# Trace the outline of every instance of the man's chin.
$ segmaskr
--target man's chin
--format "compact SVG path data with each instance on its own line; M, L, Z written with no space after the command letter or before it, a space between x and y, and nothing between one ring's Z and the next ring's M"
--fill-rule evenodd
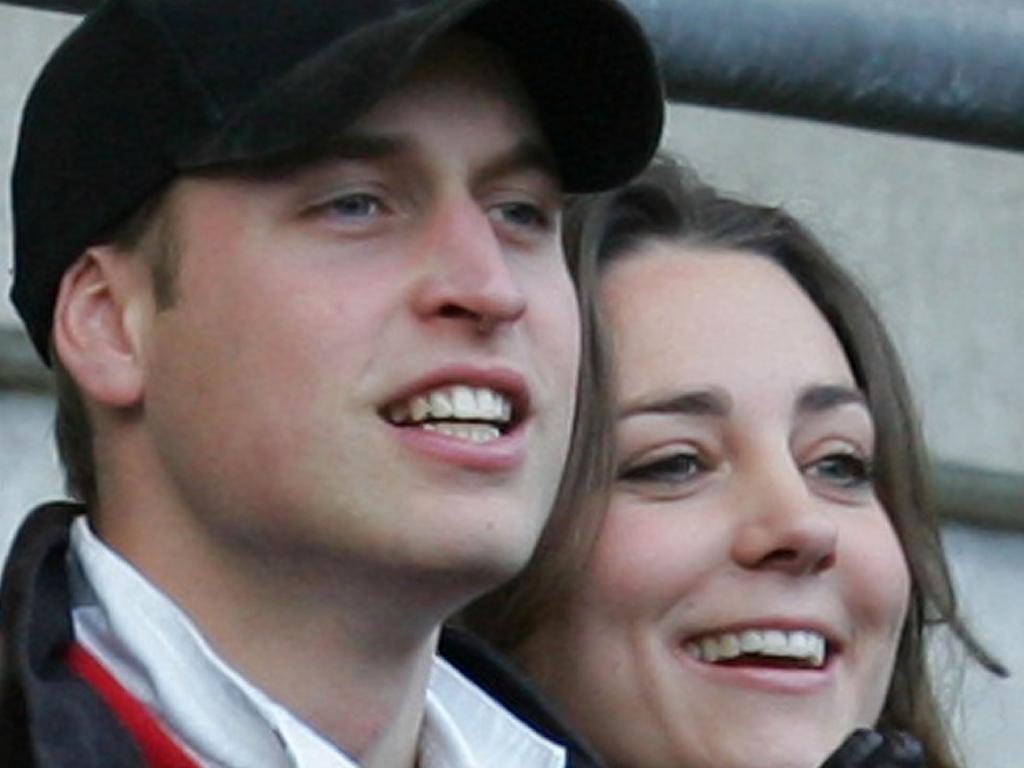
M443 566L439 566L432 575L423 574L424 579L435 579L435 589L447 584L457 603L456 610L460 609L473 600L501 586L519 574L525 567L533 553L534 543L513 547L504 547L492 546L489 550L464 553L461 557L453 558Z

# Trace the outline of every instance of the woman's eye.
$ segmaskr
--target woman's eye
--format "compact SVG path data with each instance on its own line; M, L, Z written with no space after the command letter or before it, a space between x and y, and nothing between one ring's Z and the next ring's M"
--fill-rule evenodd
M834 453L823 457L811 463L807 469L808 474L815 478L844 489L856 489L872 485L874 481L874 469L871 461L855 454L841 453Z
M709 469L708 465L704 462L698 454L690 452L679 452L634 465L625 467L619 474L619 480L637 483L653 483L657 484L682 483L692 480Z

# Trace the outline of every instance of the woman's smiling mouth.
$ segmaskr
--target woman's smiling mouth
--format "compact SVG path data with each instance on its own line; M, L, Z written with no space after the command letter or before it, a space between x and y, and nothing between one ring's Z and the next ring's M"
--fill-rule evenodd
M769 666L777 668L822 669L830 653L833 649L822 633L810 629L786 630L774 629L745 629L740 631L709 634L687 641L683 646L686 653L694 659L703 663L760 666Z

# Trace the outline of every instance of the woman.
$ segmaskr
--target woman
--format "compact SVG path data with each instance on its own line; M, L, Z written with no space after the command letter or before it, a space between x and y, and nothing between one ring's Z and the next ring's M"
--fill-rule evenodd
M588 436L590 477L570 474L558 513L533 565L516 583L468 611L470 625L519 661L612 766L624 768L815 768L856 728L900 730L917 737L930 768L957 768L924 660L931 627L945 624L989 670L1001 672L961 624L937 529L927 502L920 444L905 382L890 341L868 302L811 235L783 211L728 200L664 158L630 186L576 203L566 219L570 253L574 253L586 321L606 326L613 354L614 424L603 426L587 413L580 420L598 434L615 435L614 447ZM828 765L919 765L913 749L899 736L880 746L877 734L859 734L832 757ZM584 387L605 381L600 335L596 334ZM878 747L875 758L856 759Z

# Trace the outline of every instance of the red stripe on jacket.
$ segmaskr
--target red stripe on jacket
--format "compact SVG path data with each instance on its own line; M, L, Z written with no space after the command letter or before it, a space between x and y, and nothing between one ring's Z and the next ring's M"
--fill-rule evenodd
M110 708L118 719L134 738L142 754L147 768L201 768L168 733L148 709L120 684L112 674L83 646L73 642L68 651L67 660L70 668L91 686Z

